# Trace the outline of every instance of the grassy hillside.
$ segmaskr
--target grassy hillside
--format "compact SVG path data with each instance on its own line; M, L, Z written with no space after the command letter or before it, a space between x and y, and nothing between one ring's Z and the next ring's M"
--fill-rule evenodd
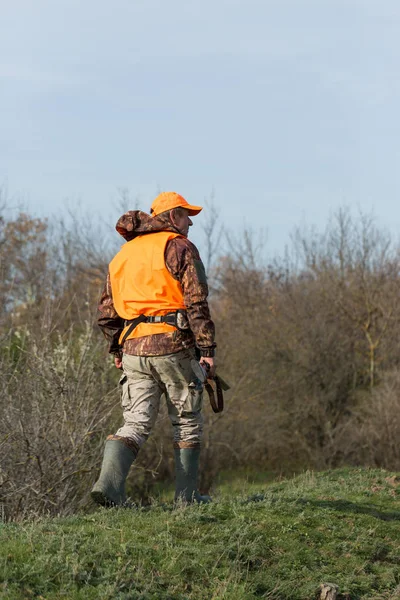
M223 483L215 489L213 505L172 509L171 503L158 498L150 508L97 510L90 514L66 519L52 519L29 523L8 523L1 526L0 598L10 600L25 598L83 600L157 600L216 599L243 600L253 598L288 600L310 600L323 581L339 584L341 599L393 600L400 598L400 478L384 470L342 469L323 473L307 473L289 480L261 485L245 482Z

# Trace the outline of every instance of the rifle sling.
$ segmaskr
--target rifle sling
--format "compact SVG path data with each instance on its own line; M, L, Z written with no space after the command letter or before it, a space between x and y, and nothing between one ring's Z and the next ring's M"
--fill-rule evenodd
M214 381L217 400L215 397L215 393L212 384L211 386L210 380L207 380L204 385L205 388L209 396L211 406L214 413L219 413L223 411L224 405L223 390L218 376L216 375L211 381Z

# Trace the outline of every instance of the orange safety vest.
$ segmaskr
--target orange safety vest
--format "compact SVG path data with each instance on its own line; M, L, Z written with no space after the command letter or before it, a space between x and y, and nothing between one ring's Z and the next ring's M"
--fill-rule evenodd
M185 308L181 284L171 275L166 266L164 257L166 245L170 240L180 235L162 231L138 236L123 245L121 249L111 262L109 268L113 301L116 312L126 321L134 319L140 315L152 316L161 315ZM129 335L128 339L157 334L175 332L176 328L166 323L139 323ZM128 327L127 325L119 338L120 344Z

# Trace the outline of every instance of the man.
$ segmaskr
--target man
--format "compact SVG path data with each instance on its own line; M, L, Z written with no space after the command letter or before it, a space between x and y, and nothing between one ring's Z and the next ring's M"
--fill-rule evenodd
M114 434L107 438L100 476L92 491L94 501L104 506L119 505L125 503L125 482L131 465L151 432L157 417L161 395L165 395L170 419L173 425L176 480L175 501L209 503L209 496L201 496L197 490L197 479L203 423L201 412L204 379L196 357L196 348L200 355L200 362L213 378L215 374L214 354L215 350L214 329L207 302L208 288L204 267L197 249L187 238L189 228L192 224L191 216L197 215L203 207L190 205L183 197L174 192L162 192L151 205L151 216L141 211L128 211L119 220L115 228L127 241L109 265L109 271L99 306L100 315L98 323L109 343L109 351L115 355L115 366L124 370L121 378L124 425Z

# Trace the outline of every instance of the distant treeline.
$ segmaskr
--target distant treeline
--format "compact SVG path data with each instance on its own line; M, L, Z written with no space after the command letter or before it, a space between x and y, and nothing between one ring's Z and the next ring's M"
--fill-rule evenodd
M243 468L285 472L311 468L317 469L348 465L371 465L400 471L400 250L365 214L355 218L345 209L336 214L323 234L297 231L287 254L267 265L258 259L263 254L248 231L221 249L221 235L215 210L206 228L205 248L201 249L209 269L210 302L217 329L218 370L233 388L226 395L226 411L214 416L205 398L206 424L202 463L201 488L209 488L220 470ZM68 514L88 506L88 493L99 468L105 436L120 423L118 376L95 323L97 303L112 250L104 245L107 235L89 219L51 223L24 213L7 219L5 207L0 216L0 375L2 383L0 433L0 500L9 518L46 514ZM163 408L154 433L140 455L129 482L131 496L145 498L151 495L154 483L173 480L172 431Z

